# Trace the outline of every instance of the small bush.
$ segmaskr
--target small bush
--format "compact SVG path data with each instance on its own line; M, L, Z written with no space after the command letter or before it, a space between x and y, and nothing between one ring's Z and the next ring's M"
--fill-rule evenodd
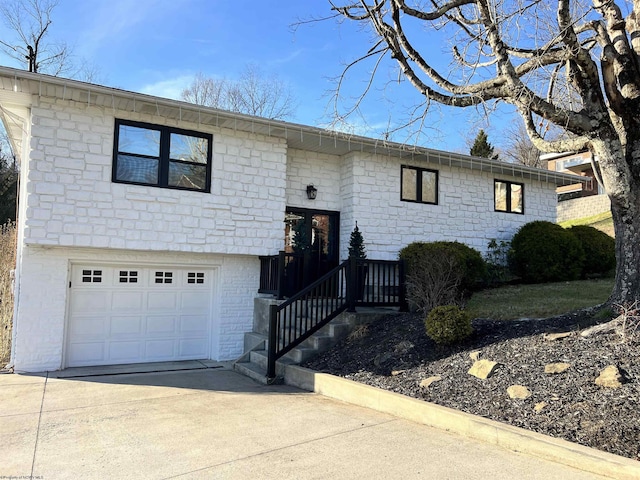
M422 268L422 264L426 258L433 257L448 257L452 259L455 267L459 272L462 278L460 287L463 291L467 292L475 290L484 281L486 273L486 265L480 253L476 250L460 242L438 241L434 242L414 242L403 248L399 253L399 257L406 262L407 274L410 274L417 270Z
M508 253L510 249L510 242L505 240L498 241L492 238L488 243L486 252L484 258L486 265L486 282L489 287L497 286L508 282L511 278L508 263Z
M426 334L434 341L439 344L452 344L457 343L469 337L472 333L471 315L457 306L453 305L442 306L436 307L430 311L425 320Z
M544 221L535 221L526 224L520 228L511 241L511 249L509 253L509 260L513 273L527 283L540 283L578 279L582 271L585 257L582 247L576 237L567 230L556 224Z
M615 240L605 233L593 227L585 225L578 225L568 229L569 232L575 236L581 245L585 255L585 259L581 275L585 278L596 275L604 275L616 267L615 248Z

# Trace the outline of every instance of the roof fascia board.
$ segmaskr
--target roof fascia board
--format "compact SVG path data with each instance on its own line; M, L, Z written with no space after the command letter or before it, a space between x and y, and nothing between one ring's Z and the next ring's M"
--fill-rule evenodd
M375 155L382 154L398 157L423 157L427 162L504 175L517 178L524 178L562 185L589 181L586 177L540 169L460 154L393 142L277 120L268 119L201 106L181 101L169 99L43 74L38 74L6 67L0 67L0 104L10 90L15 94L22 93L15 98L30 106L34 95L85 102L89 105L94 105L139 113L145 105L148 111L155 111L159 115L171 111L176 119L182 119L182 111L196 113L199 119L209 119L201 122L218 127L234 128L249 133L259 133L296 142L307 148L333 145L335 155L344 155L352 151L360 151ZM117 99L119 105L114 107Z

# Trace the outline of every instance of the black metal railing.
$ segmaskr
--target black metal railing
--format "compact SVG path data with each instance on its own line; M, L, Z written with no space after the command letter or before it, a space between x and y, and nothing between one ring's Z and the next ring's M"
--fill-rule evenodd
M271 306L269 322L268 355L267 378L276 378L276 361L322 328L344 311L355 311L356 306L398 306L403 312L407 309L404 285L404 271L403 262L360 259L351 258L328 273L281 304Z
M306 267L309 263L309 254L293 253L288 253L281 250L278 255L268 256L260 256L260 280L258 292L275 295L277 299L282 299L295 293L305 286L309 284L309 273Z

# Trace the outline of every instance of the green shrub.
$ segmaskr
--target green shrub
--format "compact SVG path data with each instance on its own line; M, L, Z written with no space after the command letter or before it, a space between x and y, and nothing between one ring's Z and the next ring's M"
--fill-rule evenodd
M457 306L453 305L437 306L430 311L425 320L426 334L434 341L439 344L452 344L457 343L465 339L471 335L473 331L471 323L471 315Z
M484 258L486 266L486 285L494 287L506 283L511 279L511 275L508 264L508 253L510 249L510 242L505 240L499 241L495 239L491 239L488 243Z
M511 249L509 253L509 260L513 273L527 283L540 283L571 280L579 278L582 271L585 257L582 247L576 237L567 230L556 224L544 221L535 221L526 224L520 228L511 241Z
M428 243L424 242L415 242L407 246L400 251L400 258L406 262L406 276L407 298L411 309L426 313L434 307L441 305L462 303L465 298L469 296L469 292L476 288L484 278L486 270L486 266L479 252L461 243L440 241Z
M614 269L616 264L615 251L615 240L605 233L591 226L583 225L578 225L568 229L579 241L583 249L585 255L585 259L581 273L583 278L589 277L595 275L602 275L607 273Z
M438 241L434 242L416 242L412 243L400 250L399 257L406 262L407 274L411 274L416 270L422 268L422 264L426 258L443 257L451 258L455 267L459 272L462 279L460 287L463 291L467 292L475 290L484 281L486 274L486 265L479 251L457 241L452 242L448 241Z

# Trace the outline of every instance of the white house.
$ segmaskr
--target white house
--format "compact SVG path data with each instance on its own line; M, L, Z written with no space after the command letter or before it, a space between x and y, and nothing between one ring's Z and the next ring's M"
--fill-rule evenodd
M522 224L539 219L556 221L556 186L575 183L575 176L440 151L331 132L307 126L247 116L121 90L0 67L0 113L20 162L18 257L15 279L15 306L12 362L16 371L44 371L79 366L190 359L230 360L242 354L244 332L251 331L254 299L258 295L259 257L282 251L296 221L306 221L320 241L319 252L327 269L346 257L348 238L357 220L370 258L395 259L400 248L413 241L457 240L483 251L489 239L509 238ZM312 185L317 197L311 200L306 191Z

